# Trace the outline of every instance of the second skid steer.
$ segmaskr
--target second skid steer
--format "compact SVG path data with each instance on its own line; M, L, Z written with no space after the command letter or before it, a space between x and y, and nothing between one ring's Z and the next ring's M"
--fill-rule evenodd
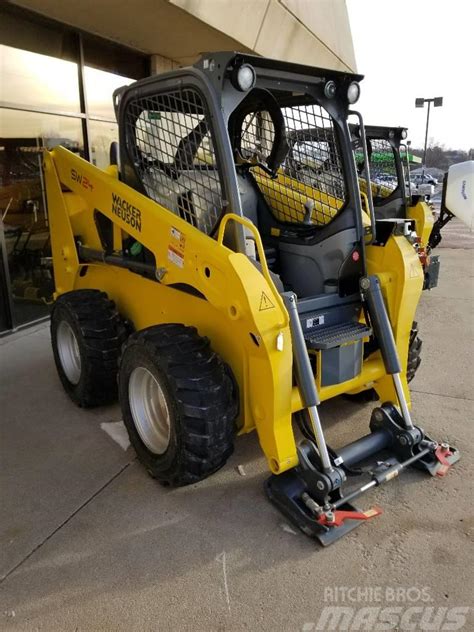
M369 185L366 192L368 214L363 211L348 119L354 116L363 130L362 117L351 109L359 96L361 76L229 52L206 54L196 65L138 81L114 93L120 143L112 148L112 165L104 172L61 147L45 153L44 164L49 208L56 291L51 323L53 351L59 376L70 397L80 406L94 406L118 398L132 445L149 474L167 485L195 483L222 467L233 450L234 436L255 430L271 473L265 487L269 499L304 532L327 545L380 511L360 511L354 504L366 491L393 479L409 466L442 477L460 456L455 447L431 439L412 417L406 370L410 332L424 277L419 257L406 235L405 220L376 221ZM320 417L320 401L373 386L383 403L373 410L367 434L346 446L328 447ZM302 152L307 129L318 129L318 146L313 149L311 179L298 166L298 150ZM294 424L298 424L305 438L298 444Z
M408 237L412 240L420 258L425 274L424 289L431 289L437 286L440 267L440 256L433 254L433 250L442 241L441 230L455 215L472 230L472 213L469 209L472 203L457 193L455 202L451 201L451 211L447 208L445 198L448 182L449 170L443 183L441 208L437 217L433 205L428 197L413 190L411 185L408 146L405 142L407 137L407 129L402 127L372 126L365 126L365 136L367 148L368 162L366 166L361 146L362 140L360 126L351 125L356 164L362 192L366 191L366 171L369 170L375 216L377 220L411 219L412 223L406 225ZM450 169L451 184L463 168L454 164ZM454 191L453 184L450 189Z

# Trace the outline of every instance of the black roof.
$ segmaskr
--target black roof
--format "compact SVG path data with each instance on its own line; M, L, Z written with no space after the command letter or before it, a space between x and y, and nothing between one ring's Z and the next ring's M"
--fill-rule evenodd
M370 138L388 138L390 133L390 132L394 132L396 137L399 138L401 137L401 132L407 130L407 127L393 126L389 126L367 125L366 123L365 128L366 136ZM357 132L359 128L359 124L350 124L351 132Z
M354 81L361 81L364 76L348 71L340 71L313 66L284 61L235 51L224 51L220 52L214 52L204 53L200 59L196 62L195 66L202 68L204 60L215 59L218 63L223 61L226 67L234 60L244 63L250 64L256 68L271 70L275 70L286 73L309 76L339 79L345 78Z

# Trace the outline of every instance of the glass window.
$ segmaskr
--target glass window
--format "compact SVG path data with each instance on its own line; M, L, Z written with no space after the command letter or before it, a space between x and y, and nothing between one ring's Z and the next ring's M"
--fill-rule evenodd
M118 140L118 124L99 121L89 120L89 126L91 149L91 162L101 169L105 169L110 163L110 149L111 143Z
M42 183L40 166L41 162L41 150L60 144L77 153L83 152L81 119L4 109L0 109L0 213L3 223L11 284L15 324L19 325L47 315L54 290L48 220L45 204L45 194Z
M277 174L269 174L267 168L274 149L281 154L284 148L278 139L277 128L281 123L275 115L263 108L250 113L243 119L239 144L234 148L244 162L250 165L255 179L267 203L277 220L288 223L321 226L328 224L343 209L347 195L341 156L331 117L325 109L317 103L303 104L296 101L292 107L281 107L285 125L288 148L285 159L277 167ZM314 206L309 212L307 207L308 195L314 202Z
M70 112L80 112L80 106L78 76L78 67L75 63L2 45L0 45L0 101L8 102L27 106L29 105L50 110Z
M383 199L389 197L398 186L398 180L394 150L389 142L384 139L368 139L368 146L371 181L376 185L375 191L373 191L374 199L379 198Z
M274 141L275 132L273 123L268 111L264 110L251 113L245 117L242 129L241 142L241 150L245 158L254 158L263 159L270 154Z
M213 146L210 137L210 118L200 95L194 88L187 88L150 97L140 97L128 102L125 117L125 124L128 148L138 176L150 197L207 234L212 234L221 216L223 205L220 176L216 166Z
M6 139L13 139L34 141L38 147L51 148L60 144L72 151L82 153L83 147L81 119L73 117L66 117L54 115L14 110L3 108L0 111L0 144Z
M165 112L146 110L139 115L136 124L136 134L137 144L140 150L151 159L156 159L167 166L176 163L176 152L179 151L179 146L186 141L190 133L194 136L192 142L197 144L192 151L192 165L215 165L214 151L207 124L205 120L204 114L194 115L177 112ZM205 133L198 132L194 134L193 130L201 130Z
M84 77L89 115L112 119L115 120L115 116L112 98L114 90L118 88L131 83L136 80L119 75L114 74L86 66L84 69Z

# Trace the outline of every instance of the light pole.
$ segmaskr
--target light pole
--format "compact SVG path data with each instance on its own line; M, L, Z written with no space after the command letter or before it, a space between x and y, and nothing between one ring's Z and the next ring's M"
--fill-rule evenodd
M425 172L428 135L429 122L430 110L431 103L433 103L434 107L441 107L443 104L443 97L437 97L435 98L416 98L415 103L415 107L419 108L423 108L425 102L428 103L426 124L425 137L424 150L423 154L422 175L422 185L424 182Z

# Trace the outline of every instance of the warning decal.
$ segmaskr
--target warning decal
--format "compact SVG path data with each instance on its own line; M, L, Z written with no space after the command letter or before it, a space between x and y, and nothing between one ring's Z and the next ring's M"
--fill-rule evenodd
M181 268L185 267L184 266L184 255L176 249L169 245L168 248L168 258L172 263Z
M170 233L172 240L168 247L168 258L172 263L181 268L185 267L184 266L185 241L185 235L175 228L171 227Z
M174 244L175 248L176 248L183 253L184 253L186 240L185 235L175 228L171 227L170 233L172 238L178 242Z
M268 296L262 291L260 302L259 311L262 311L274 308L275 307L274 305Z

